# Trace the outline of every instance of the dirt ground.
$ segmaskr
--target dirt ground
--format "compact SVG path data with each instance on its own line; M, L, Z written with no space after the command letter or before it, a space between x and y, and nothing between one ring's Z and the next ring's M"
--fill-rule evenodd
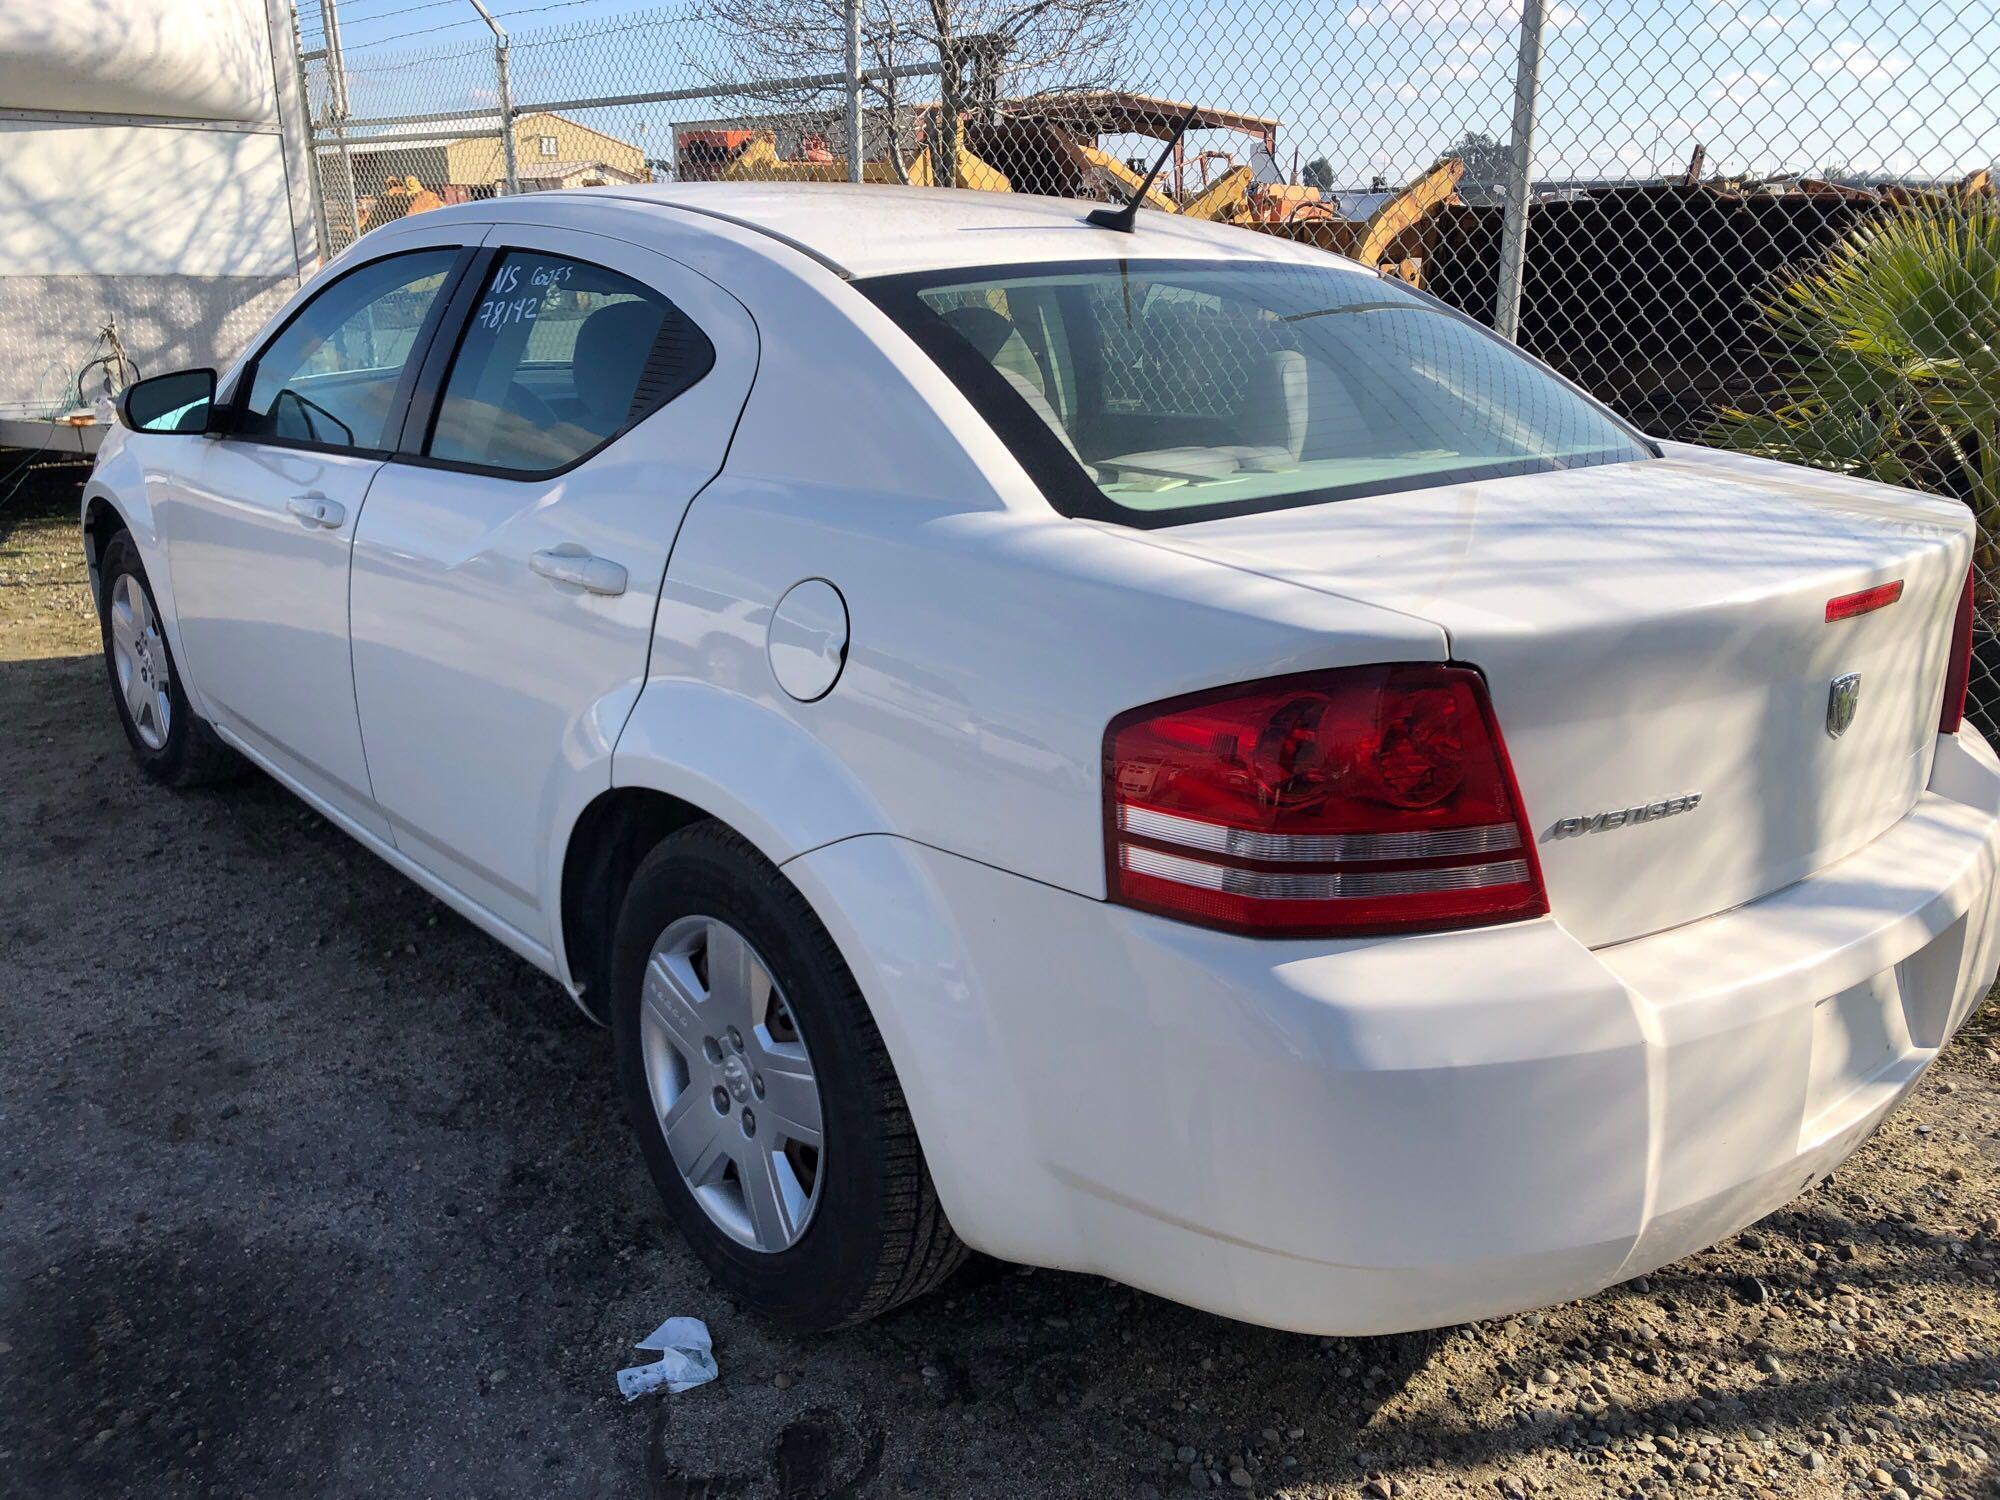
M68 493L42 478L0 509L0 1492L17 1495L835 1497L1175 1496L1203 1490L1285 1496L2000 1495L2000 1055L1991 1012L1975 1021L1908 1104L1834 1181L1723 1246L1583 1302L1499 1322L1369 1341L1287 1336L1201 1315L1096 1279L980 1265L932 1300L864 1329L809 1341L773 1335L728 1303L665 1224L614 1100L608 1043L549 983L385 869L266 779L184 796L156 791L131 768L107 694ZM670 1313L704 1316L715 1332L721 1380L685 1395L622 1403L612 1381L635 1340Z

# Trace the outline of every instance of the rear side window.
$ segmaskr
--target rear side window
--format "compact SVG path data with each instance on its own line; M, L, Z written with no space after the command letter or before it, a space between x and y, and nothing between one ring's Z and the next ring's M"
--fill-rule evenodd
M714 348L700 330L663 295L617 272L565 257L515 250L495 261L454 357L425 452L434 459L520 474L547 474L577 462L696 383L714 364Z
M459 253L454 247L388 257L347 274L314 297L259 355L236 427L240 436L372 451L388 448L390 420L400 423L403 414L395 399L414 345Z

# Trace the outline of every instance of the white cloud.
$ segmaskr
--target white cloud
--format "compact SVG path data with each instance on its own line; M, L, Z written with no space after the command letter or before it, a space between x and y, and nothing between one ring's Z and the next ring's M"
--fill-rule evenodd
M1516 25L1520 13L1518 0L1362 0L1345 13L1346 24L1355 29L1389 25L1429 26ZM1580 19L1578 11L1565 3L1546 4L1543 22L1544 30L1569 25Z
M1753 68L1731 68L1718 74L1714 82L1705 92L1707 98L1713 102L1743 105L1754 101L1775 82L1775 75L1766 70Z
M1897 77L1910 66L1909 59L1893 54L1878 54L1861 42L1850 40L1834 42L1828 51L1812 60L1812 71L1823 76L1843 75L1859 79L1885 81Z

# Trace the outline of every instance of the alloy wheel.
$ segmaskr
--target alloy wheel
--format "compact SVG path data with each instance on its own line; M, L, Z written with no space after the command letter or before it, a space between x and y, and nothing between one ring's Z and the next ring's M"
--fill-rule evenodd
M120 691L138 737L150 750L163 750L172 727L172 671L160 627L144 588L134 574L124 573L116 579L112 592L109 613L111 648Z
M802 1237L815 1209L822 1177L822 1103L810 1056L785 996L763 960L738 930L714 917L688 916L671 923L655 942L647 967L641 1001L641 1042L649 1092L670 1155L697 1204L724 1233L749 1248L771 1254L788 1249Z

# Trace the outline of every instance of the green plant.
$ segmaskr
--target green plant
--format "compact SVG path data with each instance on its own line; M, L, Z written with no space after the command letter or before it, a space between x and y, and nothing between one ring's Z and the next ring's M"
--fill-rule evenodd
M2000 204L1984 197L1899 206L1858 224L1834 247L1820 267L1789 280L1762 309L1767 326L1788 353L1792 373L1766 411L1726 411L1709 436L1719 446L1957 495L1969 504L1980 522L1983 562L1993 562L2000 545Z

